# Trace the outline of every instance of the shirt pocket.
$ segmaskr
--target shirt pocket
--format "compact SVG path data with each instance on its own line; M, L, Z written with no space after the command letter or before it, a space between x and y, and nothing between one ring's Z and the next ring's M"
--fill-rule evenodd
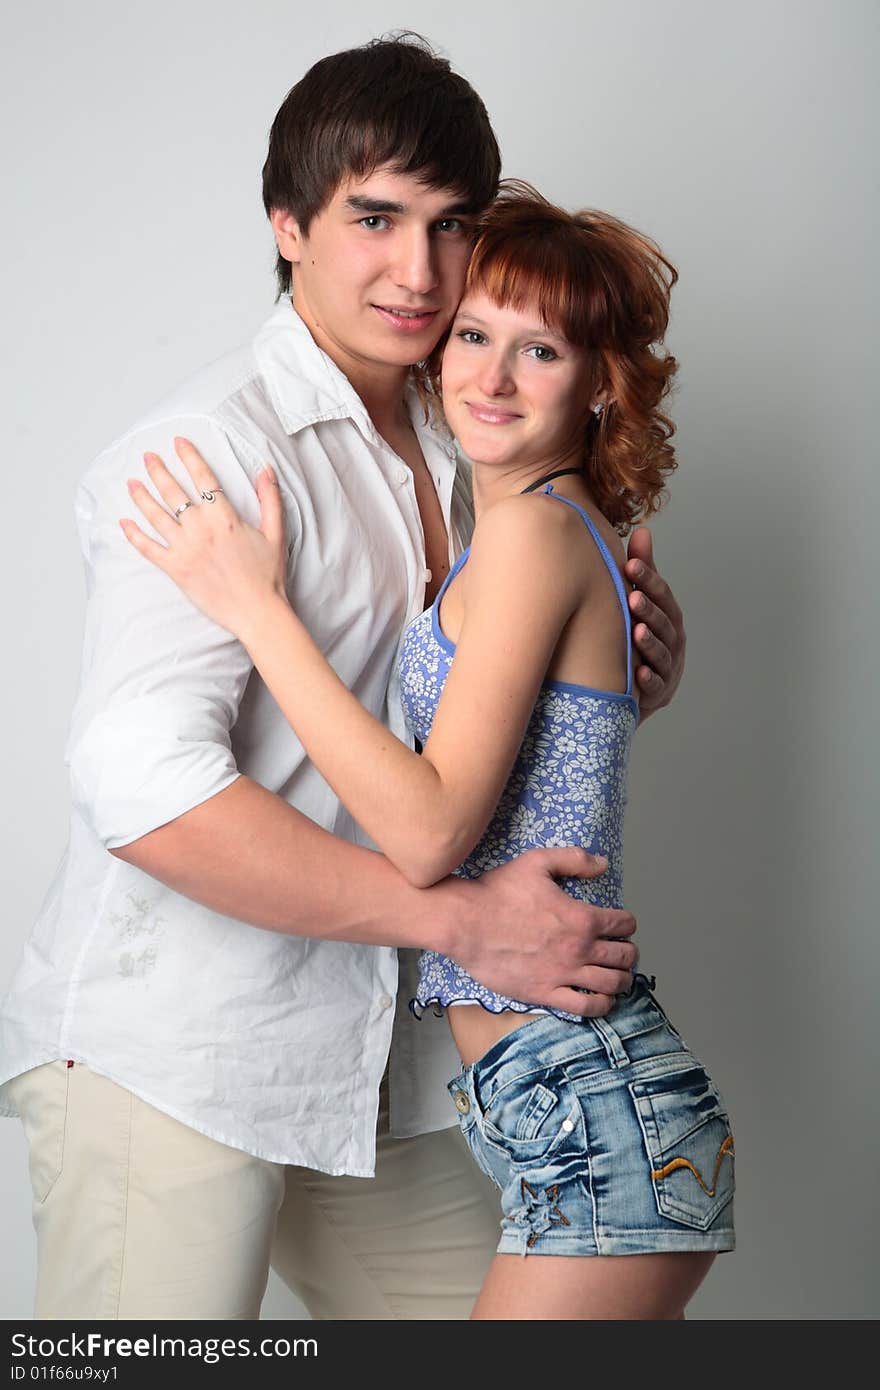
M690 1058L687 1067L664 1075L630 1083L629 1088L640 1121L658 1210L662 1215L694 1229L707 1230L731 1200L735 1191L733 1135L722 1097L702 1066Z

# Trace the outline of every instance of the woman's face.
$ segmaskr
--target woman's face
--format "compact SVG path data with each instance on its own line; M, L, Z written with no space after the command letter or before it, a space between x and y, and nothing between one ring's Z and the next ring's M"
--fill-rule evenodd
M472 292L460 303L442 359L442 400L447 421L466 455L475 463L501 467L512 466L517 476L571 455L572 449L579 447L591 404L591 369L588 354L545 326L536 304L521 310L498 307L486 294Z

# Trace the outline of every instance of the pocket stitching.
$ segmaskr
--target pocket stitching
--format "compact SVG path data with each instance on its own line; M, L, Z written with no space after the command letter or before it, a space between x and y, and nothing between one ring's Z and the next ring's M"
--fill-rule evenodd
M37 1199L41 1205L45 1203L57 1183L63 1172L69 1104L70 1073L72 1069L65 1060L63 1064L65 1068L65 1079L63 1113L61 1124L60 1144L56 1171L48 1187L42 1197Z
M559 1103L559 1099L551 1090L540 1083L536 1083L517 1123L514 1138L527 1142L536 1139L542 1125L552 1111ZM522 1132L533 1128L534 1133Z
M703 1072L716 1100L718 1108L673 1141L675 1148L716 1120L726 1129L726 1136L720 1146L716 1157L717 1171L714 1178L715 1194L706 1210L700 1213L671 1194L662 1184L673 1158L662 1163L663 1146L660 1142L660 1131L652 1103L652 1093L648 1090L640 1092L636 1089L640 1083L630 1083L628 1087L632 1097L643 1138L656 1205L661 1215L693 1229L707 1230L735 1194L734 1157L734 1142L729 1118L717 1089L702 1068L696 1068ZM724 1159L730 1157L730 1183L719 1195L717 1184L723 1168ZM687 1159L683 1164L691 1170L700 1191L707 1192L705 1185L697 1175L698 1171ZM649 1131L647 1120L651 1120L651 1129L657 1133L656 1150ZM722 1152L729 1140L730 1148L727 1154Z
M572 1138L576 1133L580 1107L578 1099L574 1096L570 1104L561 1116L557 1129L543 1142L539 1136L528 1139L520 1139L506 1135L492 1121L485 1111L478 1115L477 1126L484 1141L511 1160L533 1164L543 1162L550 1158L565 1141ZM563 1083L556 1097L557 1105L565 1105L564 1086L568 1083ZM573 1122L570 1129L563 1128L567 1122Z

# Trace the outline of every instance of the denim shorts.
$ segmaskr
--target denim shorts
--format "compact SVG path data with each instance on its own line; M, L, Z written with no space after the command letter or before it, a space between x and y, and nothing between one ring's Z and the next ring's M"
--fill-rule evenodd
M477 1165L500 1188L503 1213L499 1254L618 1255L682 1251L724 1251L733 1249L734 1150L730 1123L722 1098L703 1067L668 1020L642 976L637 976L631 994L622 996L606 1018L574 1023L547 1014L525 1023L502 1038L448 1084L463 1134Z

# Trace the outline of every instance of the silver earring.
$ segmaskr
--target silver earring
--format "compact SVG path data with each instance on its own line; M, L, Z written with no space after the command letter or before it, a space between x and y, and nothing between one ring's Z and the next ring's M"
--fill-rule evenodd
M595 416L598 417L603 413L604 407L603 403L599 402L592 407L592 411Z

